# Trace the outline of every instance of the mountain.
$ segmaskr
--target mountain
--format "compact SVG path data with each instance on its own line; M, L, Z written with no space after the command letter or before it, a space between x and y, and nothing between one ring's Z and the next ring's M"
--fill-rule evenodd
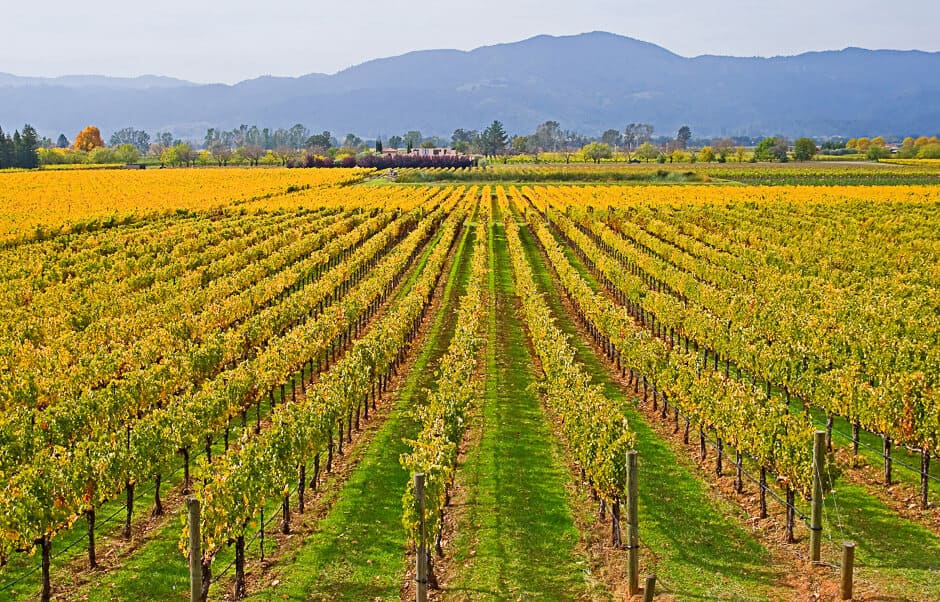
M128 125L152 131L167 130L199 141L208 127L231 129L242 123L284 128L299 122L316 131L355 132L362 136L389 135L416 128L426 134L449 135L455 128L480 128L499 118L510 132L528 132L547 119L556 119L566 128L593 134L631 122L654 123L657 133L670 133L687 123L696 135L827 135L936 134L940 128L940 53L852 48L769 58L747 58L716 56L682 57L654 44L608 33L595 32L572 36L539 36L519 42L483 47L470 51L446 50L421 51L366 62L331 75L311 74L296 78L262 77L233 85L192 83L163 77L117 78L74 76L58 78L23 78L0 73L0 125L10 128L29 122L51 138L62 132L71 137L88 123L98 125L105 135Z
M87 87L100 87L104 88L142 90L153 88L169 88L193 86L199 85L179 79L162 76L146 75L133 78L118 78L95 75L74 75L55 77L23 77L5 73L0 73L0 87L21 87L28 86L32 87L43 86L76 88Z

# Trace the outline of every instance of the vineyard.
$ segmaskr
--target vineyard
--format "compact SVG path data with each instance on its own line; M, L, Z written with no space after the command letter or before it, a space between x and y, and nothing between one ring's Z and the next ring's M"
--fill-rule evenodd
M935 165L817 167L692 166L687 174L648 166L491 166L484 169L399 169L396 181L373 169L75 170L0 175L0 600L547 599L551 600L696 599L757 600L846 599L846 578L854 600L940 600L940 192Z

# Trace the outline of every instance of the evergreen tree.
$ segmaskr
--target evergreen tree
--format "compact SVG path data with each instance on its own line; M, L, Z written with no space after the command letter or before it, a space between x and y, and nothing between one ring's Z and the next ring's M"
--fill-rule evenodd
M20 153L22 144L22 138L18 130L15 131L11 139L11 150L12 160L10 166L13 167L20 167L21 157Z
M484 154L490 156L495 156L500 154L506 149L509 139L503 125L497 119L492 124L485 129L481 137Z
M11 148L12 142L8 136L3 131L0 127L0 169L9 168L13 166L13 153Z
M39 166L38 150L40 146L40 139L35 129L27 123L23 128L22 133L15 130L12 136L6 135L0 127L0 169L11 168L20 168L33 169Z
M679 146L679 148L684 149L686 148L692 136L691 130L689 126L683 126L678 130L676 140Z
M64 149L71 147L71 142L69 140L64 134L60 134L57 140L56 145L57 148Z
M39 137L35 129L30 124L25 124L20 139L20 145L17 150L17 154L19 167L33 169L39 167L38 153L38 149L40 145Z

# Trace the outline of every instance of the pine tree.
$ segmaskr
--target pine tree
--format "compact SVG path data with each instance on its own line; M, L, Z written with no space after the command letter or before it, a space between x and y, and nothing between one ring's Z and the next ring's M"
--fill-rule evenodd
M20 139L20 145L17 152L19 167L33 169L39 167L38 153L38 149L40 145L39 137L35 129L30 124L25 124Z
M3 131L0 127L0 169L9 168L13 166L13 154L10 147L12 142Z
M482 141L484 154L491 156L495 156L500 154L506 149L509 139L502 123L495 119L492 124L485 129L481 137Z
M11 146L12 154L12 158L11 167L21 167L21 156L22 138L18 130L13 133Z

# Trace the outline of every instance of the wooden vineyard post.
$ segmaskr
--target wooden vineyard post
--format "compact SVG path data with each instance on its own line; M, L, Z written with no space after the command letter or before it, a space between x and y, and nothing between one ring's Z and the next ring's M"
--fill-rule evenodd
M766 498L767 485L766 474L766 467L761 466L760 470L759 485L759 494L760 516L761 519L766 519L768 516Z
M87 533L88 541L87 552L89 564L89 567L93 569L97 567L95 543L95 529L96 513L93 508L85 511L85 514L87 522Z
M927 509L929 504L928 493L929 479L930 453L926 448L922 453L921 484L921 505L922 509Z
M51 559L51 543L50 536L45 535L37 541L41 550L41 579L42 585L40 602L50 602L52 598L51 595L51 579L50 575Z
M122 535L125 540L129 540L131 538L132 530L132 519L134 503L134 498L135 484L131 481L127 481L126 486L126 511L125 524L123 530Z
M841 568L840 595L840 600L851 600L853 596L854 562L854 558L855 542L843 542L843 548Z
M626 470L627 485L626 489L627 499L627 539L628 561L628 593L631 597L639 592L638 574L639 570L638 515L638 486L637 453L634 449L626 452L627 459Z
M190 602L202 602L202 581L202 560L200 526L200 505L198 499L188 497L187 501L189 536L189 560L190 582Z
M244 564L244 557L245 545L244 536L241 535L236 538L235 545L235 580L233 594L234 600L242 600L246 595Z
M655 593L655 586L656 578L655 574L651 574L646 576L645 583L643 593L643 602L653 602L654 597Z
M883 438L884 473L885 486L890 486L892 483L892 469L891 446L891 439L888 435L884 435Z
M823 502L823 491L822 476L825 465L826 443L826 431L816 431L814 437L813 462L813 483L812 506L810 533L810 546L811 562L820 562L821 528Z
M425 493L424 489L425 481L425 476L422 472L414 475L414 493L419 505L419 538L416 557L416 598L417 602L427 602L427 545L425 537Z

